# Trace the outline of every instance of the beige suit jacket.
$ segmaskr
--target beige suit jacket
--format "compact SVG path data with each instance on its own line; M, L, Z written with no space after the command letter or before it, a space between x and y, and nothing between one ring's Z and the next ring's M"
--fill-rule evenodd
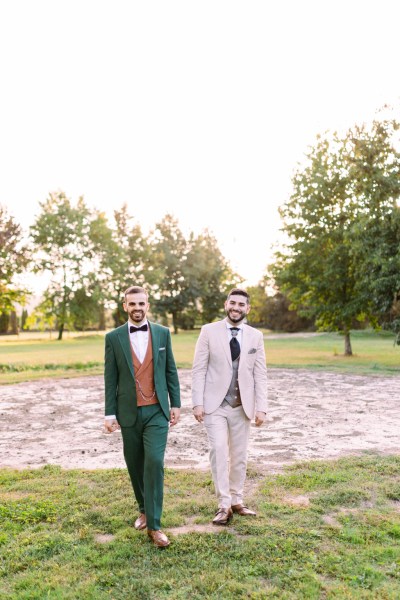
M203 405L205 414L213 413L221 404L228 390L232 376L232 363L228 336L226 326L226 319L218 322L208 324L202 327L196 346L192 372L192 400L193 406ZM266 360L262 333L250 326L245 324L242 331L241 350L238 375L241 398L244 411L248 418L252 419L257 411L267 412L267 375Z

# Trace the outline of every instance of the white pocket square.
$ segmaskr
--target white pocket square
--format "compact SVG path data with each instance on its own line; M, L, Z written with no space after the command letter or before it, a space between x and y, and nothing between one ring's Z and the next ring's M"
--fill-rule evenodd
M256 353L256 348L252 348L247 352L250 354Z

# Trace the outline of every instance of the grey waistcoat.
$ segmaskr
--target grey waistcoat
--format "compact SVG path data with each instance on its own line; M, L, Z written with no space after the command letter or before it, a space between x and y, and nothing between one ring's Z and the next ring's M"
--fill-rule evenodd
M226 406L225 402L229 404L233 407L241 406L241 402L240 391L238 381L238 372L240 356L236 360L231 363L233 368L232 373L232 378L226 395L222 404Z

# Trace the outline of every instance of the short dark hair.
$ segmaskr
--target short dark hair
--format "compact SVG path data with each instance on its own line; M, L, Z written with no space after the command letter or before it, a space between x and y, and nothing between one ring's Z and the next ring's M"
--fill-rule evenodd
M248 305L250 302L250 297L246 290L245 290L238 288L233 288L228 294L227 299L228 299L233 295L237 295L244 296L247 300Z
M129 293L130 294L144 293L148 300L148 294L146 290L143 287L139 286L132 286L128 288L127 288L124 293L124 298L126 301L126 297Z

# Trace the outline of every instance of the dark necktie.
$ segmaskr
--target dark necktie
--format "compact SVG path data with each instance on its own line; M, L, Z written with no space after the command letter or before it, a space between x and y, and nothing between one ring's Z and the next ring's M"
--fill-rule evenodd
M138 331L146 331L148 330L148 326L149 325L145 324L141 326L140 327L130 326L130 333L134 333Z
M232 361L234 361L239 357L240 353L240 344L236 338L237 334L238 336L239 328L234 327L230 329L232 336L232 337L230 341L230 345L231 355Z

